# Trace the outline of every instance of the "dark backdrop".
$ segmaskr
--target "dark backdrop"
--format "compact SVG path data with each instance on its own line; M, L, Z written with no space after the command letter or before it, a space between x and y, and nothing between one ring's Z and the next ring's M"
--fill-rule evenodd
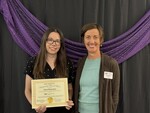
M105 41L112 39L130 29L150 8L150 0L88 0L21 0L21 1L29 11L47 26L55 26L60 28L63 32L66 38L71 40L80 42L80 30L83 24L91 22L95 22L103 26L105 33ZM24 95L24 80L25 76L23 74L24 67L29 56L21 49L17 46L15 42L13 41L1 14L0 15L0 47L1 51L0 58L0 86L1 90L0 97L0 113L28 113L31 111L30 106L27 101ZM138 53L120 65L121 72L120 101L118 108L118 113L150 113L150 92L149 88L150 84L150 73L149 69L150 65L150 44Z

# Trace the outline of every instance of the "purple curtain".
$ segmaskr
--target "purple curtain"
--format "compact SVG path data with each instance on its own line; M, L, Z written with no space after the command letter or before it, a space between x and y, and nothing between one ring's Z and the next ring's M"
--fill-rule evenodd
M22 4L19 0L0 0L0 11L3 16L5 21L14 41L27 53L32 56L36 55L38 52L42 35L47 28L47 26L45 25L32 15ZM105 53L111 56L116 59L119 63L121 63L129 58L138 52L150 43L150 11L148 11L133 27L126 32L119 36L113 39L103 43L101 50ZM76 64L78 60L78 59L86 54L86 50L83 44L78 42L75 42L65 38L65 44L67 52L67 54Z

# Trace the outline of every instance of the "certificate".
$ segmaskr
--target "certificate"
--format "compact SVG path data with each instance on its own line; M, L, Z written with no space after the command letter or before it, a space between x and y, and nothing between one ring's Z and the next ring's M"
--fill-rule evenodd
M46 107L54 107L65 106L67 105L66 101L68 100L68 83L67 78L53 78L51 79L43 79L33 80L31 81L32 87L32 108L36 108L41 105L46 105Z

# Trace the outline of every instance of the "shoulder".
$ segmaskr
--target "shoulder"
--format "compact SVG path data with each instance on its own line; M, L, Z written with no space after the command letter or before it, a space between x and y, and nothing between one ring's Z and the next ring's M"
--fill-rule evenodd
M36 56L32 57L28 57L30 58L27 60L27 66L31 65L29 66L31 66L35 64Z
M81 57L78 61L78 63L81 63L85 61L87 57L88 56L83 56L85 57Z
M102 53L102 59L105 65L106 64L111 64L114 65L119 63L112 57L104 53Z
M67 58L66 62L67 70L73 70L74 69L74 65L72 61L68 58Z
M27 74L32 78L33 78L33 74L32 74L35 62L36 57L30 57L27 62L24 72L25 76Z
M77 65L77 69L82 67L84 64L87 57L88 56L83 56L85 57L82 57L78 60Z
M35 62L36 58L36 56L32 56L34 57L29 57L28 62Z
M67 65L68 66L72 66L73 64L73 62L67 57L66 61Z

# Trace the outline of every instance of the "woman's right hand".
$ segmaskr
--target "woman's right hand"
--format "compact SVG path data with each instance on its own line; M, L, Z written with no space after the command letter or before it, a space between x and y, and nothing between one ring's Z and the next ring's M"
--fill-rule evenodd
M37 108L35 108L35 111L38 113L44 113L46 110L46 106L44 105L42 105Z
M70 101L67 101L67 104L66 109L69 110L73 107L71 106L74 106L74 104L72 100L68 100Z

